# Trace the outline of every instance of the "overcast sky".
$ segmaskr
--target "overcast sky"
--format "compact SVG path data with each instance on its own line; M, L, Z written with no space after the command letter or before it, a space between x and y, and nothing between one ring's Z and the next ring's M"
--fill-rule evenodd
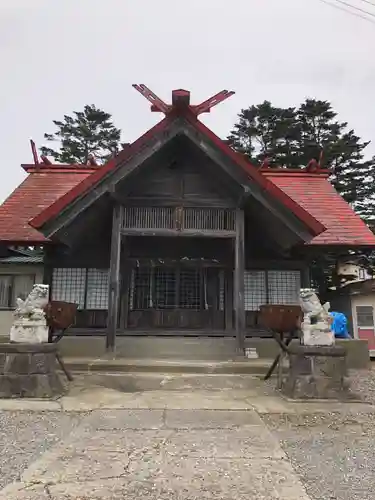
M307 97L330 100L339 114L339 118L348 122L364 140L375 139L375 25L314 0L149 0L2 0L0 4L0 53L1 73L0 96L0 139L1 163L0 202L12 191L25 176L19 164L33 162L28 139L33 138L39 147L43 144L43 132L54 132L52 121L81 108L86 104L94 104L112 114L116 125L123 130L123 141L132 141L157 121L159 115L150 113L148 103L131 87L131 83L144 83L169 103L172 88L186 88L192 91L192 101L197 103L224 88L236 91L236 95L203 117L204 122L224 138L235 120L240 109L267 99L280 106L297 105ZM362 0L346 0L361 8L374 9ZM375 141L368 153L375 153Z

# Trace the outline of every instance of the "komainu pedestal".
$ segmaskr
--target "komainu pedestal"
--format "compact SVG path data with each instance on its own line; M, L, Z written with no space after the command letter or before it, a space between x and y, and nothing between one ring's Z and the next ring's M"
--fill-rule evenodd
M281 392L289 398L298 399L335 399L344 400L353 398L347 376L346 355L346 349L342 346L316 346L294 345L290 347L288 355L289 365L289 369L282 381L281 386Z
M61 395L65 389L56 371L56 352L57 348L56 344L32 344L10 343L8 344L0 344L0 398L52 398Z

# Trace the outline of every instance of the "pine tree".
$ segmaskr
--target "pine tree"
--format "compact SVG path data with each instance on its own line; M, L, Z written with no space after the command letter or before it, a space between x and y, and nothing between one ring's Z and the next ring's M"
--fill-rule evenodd
M337 121L337 115L329 102L312 99L308 99L297 108L276 108L268 101L241 111L238 120L228 138L233 148L246 155L254 164L259 165L267 157L271 166L294 168L301 168L307 165L312 158L319 160L321 153L324 167L331 170L330 180L337 190L367 222L375 219L375 158L365 160L364 151L369 143L362 141L346 123Z
M228 140L234 149L244 154L254 163L259 164L269 157L270 165L284 167L290 166L295 167L296 165L290 163L293 159L293 154L296 149L296 142L298 139L298 131L295 113L295 108L275 108L268 100L260 104L241 111L238 122L229 136Z
M90 155L93 155L99 163L103 163L114 154L118 151L120 139L121 131L115 127L111 119L111 115L98 108L94 105L86 105L83 111L73 111L74 116L64 115L63 121L54 120L53 122L57 129L56 133L50 134L44 134L44 138L50 142L60 142L60 147L58 151L45 146L41 148L41 153L47 156L52 156L58 163L75 164L87 164Z

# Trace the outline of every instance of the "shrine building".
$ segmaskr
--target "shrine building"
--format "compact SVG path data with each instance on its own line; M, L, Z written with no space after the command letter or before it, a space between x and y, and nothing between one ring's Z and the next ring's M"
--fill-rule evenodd
M171 104L166 104L144 86L135 86L152 104L152 109L164 115L160 122L102 166L53 164L45 158L22 166L28 176L0 206L0 307L2 311L12 311L18 291L28 291L32 284L41 279L50 286L50 299L77 303L78 309L75 324L68 330L68 335L103 336L108 350L113 350L120 336L163 336L234 337L242 348L247 337L258 337L263 334L257 321L259 308L262 304L297 304L300 287L310 287L310 266L317 255L329 252L339 255L350 250L375 248L375 235L330 184L328 171L317 165L300 170L257 168L202 123L198 117L232 94L225 91L198 105L190 104L190 92L183 90L173 90ZM40 248L40 255L34 265L26 258L29 247ZM23 256L20 267L16 266L15 252Z

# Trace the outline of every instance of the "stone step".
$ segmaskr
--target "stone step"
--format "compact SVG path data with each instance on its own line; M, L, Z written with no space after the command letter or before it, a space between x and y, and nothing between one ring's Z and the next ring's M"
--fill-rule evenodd
M246 398L260 393L264 394L271 390L270 386L264 383L261 376L252 374L225 374L173 373L146 373L136 372L122 373L92 372L89 374L83 374L75 373L74 385L77 386L81 380L84 384L89 384L94 387L103 387L117 391L129 393L136 393L148 391L174 391L175 393L188 392L202 392L209 393L213 391L231 391L231 395L235 391L245 391Z
M140 360L158 359L172 361L177 360L214 362L235 360L238 354L236 338L218 338L197 337L193 338L179 337L145 336L141 337L133 336L123 336L116 339L116 357ZM104 358L106 354L105 336L66 336L58 344L60 353L67 358ZM348 367L353 368L367 368L369 361L369 355L367 341L354 339L352 340L337 340L337 345L344 345L348 351ZM277 355L280 349L275 340L271 338L247 338L244 347L256 349L259 359L263 359L266 363Z
M72 373L76 372L85 373L143 373L166 374L243 374L264 375L268 370L273 360L271 359L246 359L242 358L238 360L228 361L207 361L185 360L139 359L117 358L113 359L105 358L66 358L64 360L65 365Z

